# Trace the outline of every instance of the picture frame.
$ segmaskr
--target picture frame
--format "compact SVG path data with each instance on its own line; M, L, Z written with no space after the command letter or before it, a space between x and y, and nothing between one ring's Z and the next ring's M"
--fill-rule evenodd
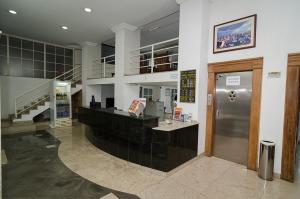
M256 45L256 27L257 15L255 14L253 15L252 15L241 18L223 23L214 26L213 39L213 52L214 54L218 53L231 51L245 49L250 48L254 48Z

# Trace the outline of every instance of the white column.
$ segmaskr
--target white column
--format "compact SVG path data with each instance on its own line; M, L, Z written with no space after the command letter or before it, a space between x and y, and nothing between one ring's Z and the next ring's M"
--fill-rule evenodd
M207 68L207 59L208 39L209 7L210 5L209 0L176 0L180 5L179 45L179 61L178 72L180 78L180 71L191 70L196 69L196 96L195 103L184 103L178 102L178 106L182 107L184 113L192 113L193 118L199 122L198 153L199 154L204 152L205 142L206 114L207 88L207 79L208 75ZM180 92L180 81L179 79L178 92ZM178 101L180 101L180 97L178 95Z
M124 23L118 25L113 27L112 30L115 34L116 41L115 44L115 78L116 80L114 92L115 102L115 107L126 111L129 107L132 100L138 97L139 93L139 89L137 85L132 85L124 83L124 75L135 74L139 69L132 67L130 59L130 51L140 47L140 31L134 26Z
M87 106L88 106L91 99L89 92L87 92L88 88L87 84L86 83L88 76L88 75L93 73L93 70L92 70L95 65L94 61L97 59L99 59L101 56L101 46L96 43L88 42L84 42L81 44L82 48L82 105Z

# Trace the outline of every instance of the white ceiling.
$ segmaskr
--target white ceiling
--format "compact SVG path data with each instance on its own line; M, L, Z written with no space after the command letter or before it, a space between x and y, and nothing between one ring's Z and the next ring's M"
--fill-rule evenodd
M166 16L179 10L179 6L177 5L175 0L0 0L0 29L5 33L13 34L38 40L65 45L78 44L84 41L99 42L109 39L113 36L111 29L112 26L122 23L128 23L139 27ZM13 15L8 13L8 9L16 10L19 14ZM87 13L82 10L86 7L92 8L92 13ZM66 32L60 28L64 25L70 28Z
M179 12L176 12L157 20L142 26L141 29L141 46L143 46L174 38L179 36Z
M179 36L179 11L178 11L168 15L151 22L143 25L139 27L141 31L141 46L144 46L163 41L175 38ZM106 44L113 46L115 45L115 39L114 37L104 41L102 42Z

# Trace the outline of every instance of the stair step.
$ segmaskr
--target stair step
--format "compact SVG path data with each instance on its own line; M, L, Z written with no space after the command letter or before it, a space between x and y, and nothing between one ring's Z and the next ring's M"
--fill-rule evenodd
M11 116L11 121L15 120L13 119L21 119L22 117L22 115L26 115L30 114L30 111L33 110L38 110L38 107L41 106L45 106L46 102L49 101L49 97L48 100L43 97L44 98L40 98L41 100L38 99L38 101L31 102L31 106L24 106L23 109L17 110L17 115L18 117L16 118L14 114L12 115ZM46 94L45 96L47 96Z

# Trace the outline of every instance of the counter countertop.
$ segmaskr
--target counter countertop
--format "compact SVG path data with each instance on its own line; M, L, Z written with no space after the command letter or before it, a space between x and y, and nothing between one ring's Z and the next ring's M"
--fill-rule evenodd
M107 113L112 114L119 115L132 118L135 119L144 120L155 119L159 118L157 116L145 115L141 115L138 117L133 114L131 114L128 112L123 111L114 109L115 108L91 108L88 106L82 106L82 108L89 109L95 111Z
M159 122L159 126L157 127L152 128L153 130L166 131L171 131L187 127L195 125L199 124L198 123L197 121L186 122L182 122L173 120L170 121L173 123L169 124L164 121L163 122Z

